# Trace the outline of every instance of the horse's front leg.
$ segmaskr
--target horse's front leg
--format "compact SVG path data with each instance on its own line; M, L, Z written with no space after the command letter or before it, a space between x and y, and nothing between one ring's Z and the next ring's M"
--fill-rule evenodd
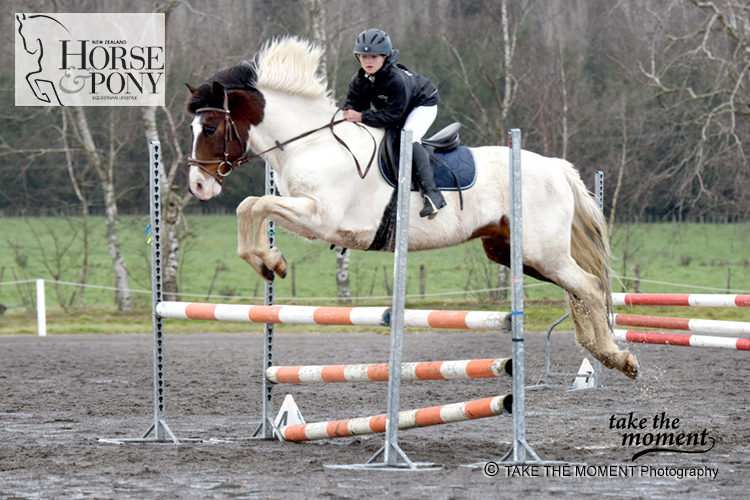
M254 228L252 214L253 206L261 199L257 197L247 197L238 207L236 212L238 220L238 245L237 250L238 256L250 264L253 270L269 282L273 280L274 276L273 271L264 265L262 261L254 252L253 235ZM263 228L268 226L255 226L260 234L266 234Z
M259 273L268 281L272 281L274 272L284 279L286 275L286 262L281 252L276 248L271 248L266 234L262 229L266 227L269 219L274 221L281 226L303 236L310 237L317 237L322 228L311 220L316 212L317 204L313 199L307 198L264 196L255 201L250 209L252 216L252 223L255 228L253 235L252 249L256 257L260 259L265 270Z

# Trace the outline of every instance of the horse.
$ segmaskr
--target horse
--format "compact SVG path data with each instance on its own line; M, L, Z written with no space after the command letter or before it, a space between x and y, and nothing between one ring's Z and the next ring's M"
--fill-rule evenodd
M192 153L189 159L188 186L193 195L204 201L222 193L224 177L251 157L262 156L273 168L281 196L246 197L238 207L238 255L267 281L286 276L286 262L280 250L270 246L265 229L269 220L305 238L322 240L352 250L371 250L393 189L375 169L366 176L361 172L386 134L381 130L342 120L323 76L316 73L322 52L318 46L294 36L268 41L252 60L221 71L197 87L188 86L187 111L194 116L192 123ZM620 350L612 339L610 316L612 309L608 237L603 215L571 163L522 150L523 269L525 274L558 285L564 290L577 341L607 368L616 368L632 379L638 377L637 359L626 350ZM480 237L487 257L495 263L510 266L509 193L509 149L501 146L470 147L478 168L475 186L462 192L444 192L448 203L432 221L417 215L423 204L419 192L411 192L408 251L419 251L456 245Z

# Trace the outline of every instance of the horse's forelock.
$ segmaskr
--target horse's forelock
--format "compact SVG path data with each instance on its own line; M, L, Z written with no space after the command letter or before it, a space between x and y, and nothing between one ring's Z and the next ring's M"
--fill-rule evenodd
M187 102L187 109L190 114L195 114L198 109L206 107L212 107L211 101L212 93L212 88L211 84L204 82L192 93Z
M257 81L257 74L254 67L250 63L244 62L229 68L221 70L214 75L211 79L201 84L196 91L192 93L187 103L187 109L190 114L194 114L199 109L205 107L216 107L221 108L223 104L223 95L217 96L213 94L213 82L218 82L227 90L250 90L254 89Z

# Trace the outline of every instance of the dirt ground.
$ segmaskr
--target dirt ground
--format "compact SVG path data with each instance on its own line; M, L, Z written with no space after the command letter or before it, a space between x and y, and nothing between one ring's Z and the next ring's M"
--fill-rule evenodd
M204 442L180 444L113 444L99 440L142 436L153 420L152 335L116 335L0 336L0 499L159 498L351 498L387 496L405 498L565 498L747 498L750 482L749 354L745 352L648 345L630 345L642 365L641 378L634 382L607 369L604 376L609 390L589 391L527 390L527 440L542 459L573 464L555 469L550 465L524 469L499 466L497 477L464 465L498 460L511 445L513 418L506 416L399 432L399 444L414 462L433 462L441 471L354 471L329 468L325 465L365 463L384 443L381 435L302 443L247 440L260 418L262 336L258 334L179 334L170 332L167 321L165 343L166 421L178 438L200 438ZM275 342L275 363L284 365L388 362L389 337L381 332L308 334L278 333ZM276 386L276 408L286 394L293 394L307 422L380 414L386 411L386 383ZM403 361L451 360L510 356L509 334L469 332L405 333ZM401 410L470 400L512 392L509 378L464 381L404 382ZM645 439L648 434L683 432L716 444L705 453L651 452L632 460L636 453L654 447L622 444L622 432L632 432ZM568 331L554 334L554 370L576 371L585 354ZM544 333L526 333L527 386L536 383L544 365ZM663 411L673 429L652 428ZM682 451L705 451L709 445L683 446ZM645 427L628 431L616 427L628 423ZM698 478L688 474L711 474Z

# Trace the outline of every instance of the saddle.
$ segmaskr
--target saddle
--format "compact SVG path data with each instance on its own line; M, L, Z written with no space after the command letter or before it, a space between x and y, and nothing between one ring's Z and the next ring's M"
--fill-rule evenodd
M472 187L476 180L476 170L473 154L468 147L460 145L458 132L462 124L455 122L441 130L431 137L421 141L433 164L435 172L434 176L437 187L441 190L455 190L459 191ZM379 166L382 174L387 183L393 187L397 186L399 158L400 134L392 130L388 130L381 144L379 158ZM418 190L415 176L413 175L411 188L412 192Z
M463 209L462 189L467 189L473 186L477 178L476 165L473 154L469 148L460 145L458 134L460 123L453 123L429 138L421 141L435 167L435 182L439 190L457 190L459 195L460 208ZM394 251L395 241L397 189L393 189L390 199L384 210L379 227L368 251ZM379 167L384 178L389 185L396 188L398 175L400 134L394 131L387 131L380 148L379 157ZM413 174L411 191L419 191Z

